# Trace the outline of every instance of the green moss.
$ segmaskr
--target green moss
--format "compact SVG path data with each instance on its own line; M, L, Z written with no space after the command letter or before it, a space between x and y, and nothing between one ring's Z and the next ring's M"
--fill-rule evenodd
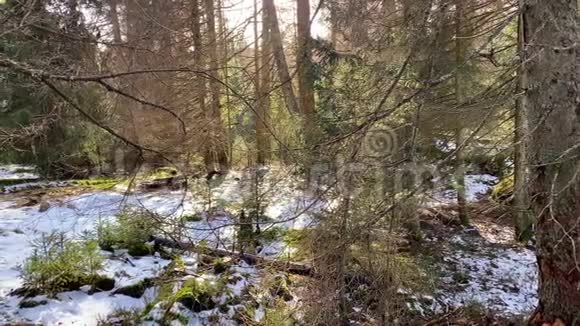
M143 316L147 316L155 306L159 303L163 301L170 302L174 302L172 298L174 290L174 284L171 282L160 282L159 289L156 297L153 301L148 303L145 307L141 314Z
M133 244L128 248L128 252L131 256L138 257L150 255L154 253L154 250L152 246L142 243L135 243L137 244Z
M124 180L120 179L110 178L96 178L94 179L85 179L77 180L73 181L73 184L87 188L99 190L103 190L110 189L123 182Z
M143 295L146 289L152 287L154 284L152 280L150 279L144 279L144 280L138 283L120 288L116 290L113 294L120 294L128 296L135 298L141 298Z
M19 303L19 307L22 308L32 308L36 307L40 305L46 305L48 302L45 300L38 301L34 300L24 300Z
M221 287L217 286L217 283L210 283L209 281L196 279L195 278L186 280L179 291L174 296L174 301L179 302L192 311L197 312L214 309L217 304L212 298L219 293Z
M213 263L213 269L215 274L221 274L229 270L231 264L230 262L225 260L222 258L217 258L219 259L215 259Z
M172 167L160 167L145 176L146 179L153 179L151 180L168 178L179 175L178 174L178 170L176 168Z
M286 243L291 246L298 247L306 238L308 234L308 230L292 229L284 233L283 238Z
M273 306L266 308L264 314L264 318L261 322L265 325L290 326L296 325L297 321L294 317L291 312L287 310L287 306L284 302L278 301Z
M507 199L512 196L514 189L514 179L513 175L508 177L504 178L496 185L493 188L491 196L494 200L497 200L502 201Z
M186 214L182 215L181 220L184 222L198 222L203 220L203 217L201 213L194 213L192 214Z
M289 301L293 299L293 295L290 293L289 286L290 282L289 278L285 275L276 275L269 283L268 287L270 294L274 297L279 297L285 301Z
M113 289L115 285L115 280L113 279L102 276L96 276L94 280L90 291L91 295L93 293L104 291L109 291Z
M165 314L164 319L166 321L171 321L176 320L180 322L182 324L186 325L189 323L189 319L186 317L180 314L172 312L173 311L169 311Z

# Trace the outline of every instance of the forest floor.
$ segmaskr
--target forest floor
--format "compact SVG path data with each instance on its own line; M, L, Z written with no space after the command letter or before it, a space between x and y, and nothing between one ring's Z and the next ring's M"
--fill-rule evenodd
M528 315L537 305L537 289L538 277L535 254L533 246L520 244L514 241L513 226L505 220L483 214L475 215L477 211L485 210L486 204L472 204L472 226L468 228L461 227L454 221L437 218L423 218L421 225L428 245L422 245L417 255L432 263L432 270L438 277L434 307L448 311L460 306L478 306L494 315L509 316L515 317Z
M202 192L162 191L128 194L120 187L105 190L54 182L50 184L26 180L32 187L9 188L0 198L0 323L30 322L51 325L91 325L123 319L132 311L140 315L144 325L155 325L164 323L168 312L177 317L172 324L207 325L238 325L248 318L255 322L275 325L280 313L272 308L281 302L292 310L298 311L301 304L299 278L290 277L240 261L221 259L219 270L216 263L209 264L197 253L178 252L179 264L158 254L134 258L123 250L102 253L106 258L101 273L116 280L113 289L92 294L87 286L50 297L42 295L26 299L9 293L22 286L21 265L34 250L34 243L44 234L62 232L72 239L79 239L93 232L100 220L112 220L125 207L135 206L144 207L173 222L197 214L205 207L207 199ZM418 250L414 253L434 275L434 292L429 294L410 295L409 305L426 323L442 317L459 319L457 311L477 310L508 318L529 313L536 304L537 275L533 248L514 244L511 226L503 218L480 212L486 208L484 203L473 204L473 228L463 229L448 218L451 213L423 214L421 225L429 250ZM235 242L235 223L248 191L243 172L232 172L211 190L213 207L211 216L205 215L185 223L187 232L182 236L190 242L214 248L229 249ZM271 220L272 226L265 225L264 230L279 228L283 231L307 229L313 225L312 212L329 206L303 193L294 177L289 174L286 178L276 177L265 213ZM207 304L193 311L178 304L167 306L168 297L163 297L164 292L171 291L191 279L213 286L219 290ZM263 243L257 249L258 256L280 259L293 256L298 249L288 238L279 237ZM181 279L168 290L162 283L156 283L137 295L118 294L121 290L149 279L157 280L177 273ZM490 176L472 177L468 185L471 196L488 191ZM292 293L272 289L272 284L278 284L281 277L287 278L285 283L296 285ZM11 165L0 170L0 178L10 178L12 173L30 173ZM439 206L428 211L445 211L444 206ZM32 179L33 175L25 174L23 179Z

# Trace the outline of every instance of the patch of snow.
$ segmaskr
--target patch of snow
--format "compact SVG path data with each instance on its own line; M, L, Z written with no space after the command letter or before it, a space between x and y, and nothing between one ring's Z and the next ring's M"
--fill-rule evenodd
M446 293L442 296L445 303L451 306L457 306L472 302L478 302L488 309L507 315L517 315L530 313L537 304L537 295L538 275L535 252L526 248L509 248L505 249L497 248L483 249L476 251L456 251L445 257L445 261L455 270L446 272L450 274L455 273L463 280L459 280L450 275L443 278L443 282L450 286L456 287L457 291Z
M145 307L147 302L151 301L154 297L155 291L154 287L147 290L142 298L138 299L122 295L111 295L110 292L102 292L89 295L81 291L74 291L59 293L55 299L45 299L49 303L32 308L18 309L7 321L23 321L48 325L77 325L88 326L97 325L99 320L104 318L116 310L141 309ZM13 309L17 308L18 298L11 297L5 305ZM4 309L0 304L0 309ZM0 321L2 317L0 314Z
M82 291L60 293L58 300L50 299L47 305L19 310L17 303L20 298L8 297L10 291L21 286L19 266L33 251L32 243L44 234L63 232L68 238L79 239L87 233L92 233L99 220L113 221L116 214L126 207L142 207L156 212L171 224L179 220L182 215L201 211L204 206L202 197L195 198L188 192L143 193L126 195L109 191L100 191L50 201L50 209L40 213L37 207L17 207L14 201L0 201L0 323L4 321L25 320L48 324L95 325L99 316L104 317L117 309L142 309L145 305L144 300L104 292L90 295ZM287 228L304 228L312 223L310 215L299 213L309 208L322 209L324 205L303 194L295 185L294 176L279 184L269 184L265 189L268 193L268 208L266 213L271 217L275 225ZM144 257L127 262L123 253L117 252L121 257L112 257L106 260L103 273L116 279L116 288L136 283L147 277L155 277L170 262L156 257ZM201 221L186 223L186 237L196 242L205 241L210 245L230 249L235 237L235 224L238 218L225 211L220 214L205 218ZM247 194L242 173L235 172L227 175L221 184L214 186L214 199L243 202ZM237 295L260 278L256 269L242 263L233 267L236 274L244 276L236 284L228 285L233 294ZM274 255L286 252L283 243L272 244L263 254ZM187 270L194 273L197 268L197 257L183 257ZM201 325L211 315L212 311L192 317L190 324L195 325L194 319ZM27 186L54 186L39 181Z
M478 231L481 236L487 241L494 244L514 244L515 234L514 228L510 227L506 227L498 224L483 220L476 220L471 223Z
M59 187L64 187L72 185L72 182L66 181L38 181L36 182L29 182L6 186L3 187L3 191L0 192L0 194L6 194L13 193L25 190L40 189L54 188Z
M237 221L228 216L215 216L217 217L205 218L202 221L190 222L185 223L185 229L187 232L187 239L196 243L205 242L212 247L218 247L226 249L230 249L235 240L236 229L235 224Z
M486 174L479 174L475 175L465 175L465 188L466 200L469 202L475 202L479 200L481 196L488 194L492 190L494 185L498 182L498 178L492 175ZM438 186L438 189L432 196L435 202L444 204L456 202L457 192L453 189L444 189L448 186L444 184Z
M494 185L497 183L498 179L497 177L487 174L480 175L465 175L466 199L472 202L478 200L477 195L484 195L491 191Z
M0 165L0 180L9 180L32 179L36 179L40 177L34 172L35 168L33 166L29 166L17 164L10 164L8 165Z
M152 256L136 257L134 258L125 254L124 256L117 259L108 259L105 263L103 270L102 275L115 279L115 287L118 288L130 285L135 284L147 278L152 278L158 276L171 261Z
M14 202L6 201L0 203L0 277L0 302L15 300L17 298L8 298L8 293L22 284L19 267L33 251L33 242L44 234L55 232L62 232L72 239L78 239L88 232L93 231L99 219L110 220L126 206L143 206L149 209L153 209L163 214L177 214L188 208L187 200L183 201L183 195L178 193L133 195L127 196L112 192L98 192L65 198L61 204L51 201L51 209L40 213L36 207L14 207ZM9 305L0 305L0 322L8 316L26 313L23 317L48 324L53 324L58 321L64 324L92 325L96 323L97 314L108 314L116 308L144 307L143 301L122 296L109 296L109 294L96 294L89 296L80 291L68 293L72 300L61 298L61 301L52 301L47 305L26 309L18 309L17 304ZM117 260L107 260L103 271L106 275L114 276L117 282L116 287L132 284L145 278L156 276L169 261L154 257L143 257L139 259L131 259L132 264Z

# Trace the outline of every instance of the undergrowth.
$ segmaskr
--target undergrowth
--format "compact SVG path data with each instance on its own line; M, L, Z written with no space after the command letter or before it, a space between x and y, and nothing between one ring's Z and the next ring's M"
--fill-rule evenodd
M90 240L80 242L68 240L62 233L43 236L34 243L34 250L32 255L26 259L22 267L22 275L24 286L29 292L44 293L52 296L62 291L78 289L82 285L94 283L98 278L97 272L102 268L103 258L98 251L98 242Z
M160 226L160 221L156 215L144 210L128 210L122 212L116 216L116 221L100 220L96 227L96 234L98 243L102 250L112 251L115 249L128 249L130 254L134 256L139 256L148 255L153 253L153 248L146 243Z

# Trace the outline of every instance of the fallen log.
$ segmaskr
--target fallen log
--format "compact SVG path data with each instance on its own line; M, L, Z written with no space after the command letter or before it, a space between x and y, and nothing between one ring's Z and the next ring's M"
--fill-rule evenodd
M312 266L307 264L273 259L251 254L243 253L221 249L198 246L191 242L177 241L161 237L153 236L150 240L154 242L155 247L161 246L171 248L175 248L185 250L195 250L204 254L216 257L232 257L240 259L250 265L258 265L268 267L298 275L309 276L315 277L316 274Z

